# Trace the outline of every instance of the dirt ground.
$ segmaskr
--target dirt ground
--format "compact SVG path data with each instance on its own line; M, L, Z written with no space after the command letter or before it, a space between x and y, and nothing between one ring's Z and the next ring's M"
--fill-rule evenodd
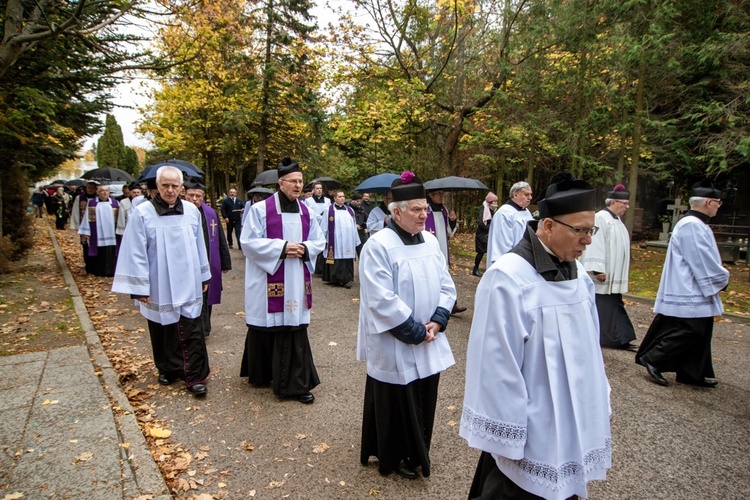
M49 230L54 227L53 219L41 219L29 217L29 221L34 227L34 246L24 259L14 264L12 272L0 275L0 355L11 355L65 347L85 345L85 337L76 316L67 286L64 282L50 239Z
M315 279L310 339L322 385L315 389L316 401L312 406L276 398L268 388L252 388L238 374L245 339L243 258L239 249L231 250L234 269L225 276L222 304L214 308L212 335L207 340L211 366L208 397L195 400L180 382L166 388L157 384L145 322L127 297L110 293L111 279L86 276L77 237L71 230L56 234L92 319L150 445L151 451L176 498L218 498L466 498L478 455L458 435L463 393L466 349L477 281L460 255L452 272L461 303L470 310L450 320L448 334L457 365L442 374L431 456L433 463L432 477L415 481L378 474L376 465L359 465L359 446L365 367L355 360L359 291L357 282L351 290L328 286ZM628 352L604 350L604 360L612 387L614 463L606 482L592 483L589 498L710 498L720 491L725 499L750 497L749 463L750 449L750 373L745 369L750 361L750 327L724 319L715 325L714 360L720 385L716 391L672 384L666 389L653 384ZM32 305L22 293L26 290L42 290L33 294L35 302L48 302L51 312L67 303L61 277L51 288L43 278L33 285L23 285L40 266L48 271L50 264L45 261L30 266L26 273L2 282L4 303L9 303L4 288L17 286L13 307L2 308L4 329ZM652 317L649 305L629 302L626 306L641 339ZM11 348L50 348L40 341ZM48 254L41 239L34 251ZM64 294L56 299L46 295L56 291ZM41 324L57 324L57 315Z

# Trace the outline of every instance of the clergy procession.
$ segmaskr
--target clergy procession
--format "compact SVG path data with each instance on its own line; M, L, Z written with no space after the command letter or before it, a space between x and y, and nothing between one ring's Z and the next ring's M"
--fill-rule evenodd
M719 292L727 288L729 279L708 221L717 214L724 194L708 180L691 186L690 208L672 229L654 308L656 315L647 331L635 326L626 309L631 259L631 236L624 220L633 196L623 184L615 185L600 198L593 184L564 172L555 174L536 198L528 181L513 182L504 203L482 184L475 227L465 227L474 237L476 254L465 275L477 283L474 296L456 287L451 245L462 221L455 206L461 187L432 187L412 172L378 174L380 185L348 193L334 179L306 181L304 165L284 157L276 166L272 190L255 184L244 201L232 187L222 201L210 200L204 178L170 163L156 167L149 178L132 184L119 202L110 196L108 185L91 180L72 203L71 228L79 234L87 274L112 278L111 290L127 297L136 306L148 329L156 383L185 390L200 400L206 400L213 376L239 377L250 394L273 394L277 405L288 400L310 405L318 398L341 397L315 388L332 383L330 360L319 368L314 360L321 330L333 331L332 347L346 334L356 337L356 349L339 362L360 361L365 377L347 381L347 392L359 394L361 414L348 417L360 430L359 461L363 467L410 480L430 477L435 467L451 467L451 452L433 438L440 408L449 404L456 413L454 434L476 457L476 469L449 496L488 499L550 499L591 498L592 481L605 481L618 447L612 427L617 424L604 348L632 354L628 377L638 377L640 364L653 387L671 385L664 374L673 372L677 383L705 390L718 387L712 356L713 319L724 314ZM217 306L223 314L244 317L244 344L233 341L234 367L209 363L212 342L228 342L232 327L212 328L212 313ZM461 352L463 399L442 402L441 375L456 370L451 323L470 325L465 354ZM244 289L242 310L227 310L221 295L228 285ZM320 298L336 288L347 303L332 303ZM356 332L342 332L336 323L356 322ZM317 317L339 318L323 325ZM486 270L479 271L486 253Z

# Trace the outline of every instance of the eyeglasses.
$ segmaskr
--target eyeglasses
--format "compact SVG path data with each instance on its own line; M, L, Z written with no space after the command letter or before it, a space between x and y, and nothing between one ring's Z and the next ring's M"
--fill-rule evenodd
M719 199L711 199L709 200L714 202L719 206L721 206L723 203L723 201Z
M303 185L305 181L301 180L296 180L280 179L280 181L292 184L301 185Z
M595 226L588 228L581 228L574 226L568 224L558 220L552 218L553 221L565 226L571 229L578 235L587 234L591 236L595 235L599 231L599 227Z

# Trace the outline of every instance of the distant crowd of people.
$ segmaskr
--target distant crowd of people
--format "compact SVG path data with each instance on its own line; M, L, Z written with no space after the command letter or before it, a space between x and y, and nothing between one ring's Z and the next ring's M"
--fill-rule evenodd
M222 275L230 270L234 242L245 256L245 344L239 374L255 387L270 387L276 396L313 404L313 390L320 382L308 336L316 275L331 285L351 288L357 261L360 303L356 359L366 362L360 457L363 466L376 456L380 473L414 479L431 475L430 451L440 374L455 363L446 332L451 316L463 312L450 271L449 240L456 232L456 213L443 205L443 191L426 189L420 177L405 171L384 191L380 205L366 193L355 193L347 204L345 192L316 182L306 189L299 163L286 157L278 165L278 191L256 191L246 203L231 188L218 213L205 203L206 189L200 178L185 180L177 167L161 166L143 194L137 184L120 201L110 197L108 187L90 181L72 203L57 192L52 196L71 213L71 228L79 233L87 273L113 277L112 290L133 297L147 321L160 385L183 380L194 397L206 396L210 372L206 339L211 333L211 306L221 303ZM676 382L716 388L711 356L713 318L723 313L719 292L727 287L729 274L722 264L708 221L720 207L722 193L709 182L693 185L689 210L673 229L654 310L657 314L639 347L622 298L629 288L630 237L622 219L630 206L631 193L622 185L613 186L599 212L593 186L562 172L554 177L537 201L538 213L531 214L532 188L527 182L515 182L502 206L494 193L488 193L478 213L475 241L476 255L472 275L480 276L467 352L465 391L459 435L481 453L468 497L496 499L562 499L587 497L587 482L604 479L611 464L610 393L601 347L630 350L656 385L669 385L663 373L676 372ZM32 201L38 218L45 199L40 190ZM486 253L487 270L479 272Z

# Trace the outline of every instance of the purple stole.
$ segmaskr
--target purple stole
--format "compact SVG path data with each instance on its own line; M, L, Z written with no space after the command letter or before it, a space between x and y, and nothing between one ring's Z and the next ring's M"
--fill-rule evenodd
M333 264L335 259L334 255L335 241L335 204L330 204L328 211L328 254L325 263L328 264ZM353 219L355 218L353 210L348 205L343 205Z
M267 275L267 296L269 313L278 313L284 311L284 276L285 262L283 258L279 267L275 273ZM266 237L270 239L283 239L283 222L281 213L277 212L276 203L277 196L270 196L265 200L266 216ZM302 226L302 242L306 241L309 237L310 225L310 214L306 205L295 200L299 207ZM308 309L312 308L312 294L311 277L308 268L303 264L306 300Z
M435 214L430 206L425 222L425 230L437 237L436 233L435 220ZM448 212L446 208L442 206L441 212L444 222L444 226L447 231L448 225ZM450 267L450 252L448 252L447 261ZM448 240L447 233L446 235L446 240Z
M204 215L208 237L207 245L211 275L207 298L208 305L212 305L219 304L221 299L222 283L222 275L219 243L218 218L216 211L205 203L201 206Z
M99 201L97 195L92 198L90 198L86 206L86 210L83 215L88 217L90 230L91 234L89 238L88 253L89 256L98 256L98 235L96 221L96 207ZM119 209L119 205L118 201L111 197L108 199L111 203L113 212L113 218L116 225L117 222L117 213ZM119 240L116 244L116 257L119 247Z

